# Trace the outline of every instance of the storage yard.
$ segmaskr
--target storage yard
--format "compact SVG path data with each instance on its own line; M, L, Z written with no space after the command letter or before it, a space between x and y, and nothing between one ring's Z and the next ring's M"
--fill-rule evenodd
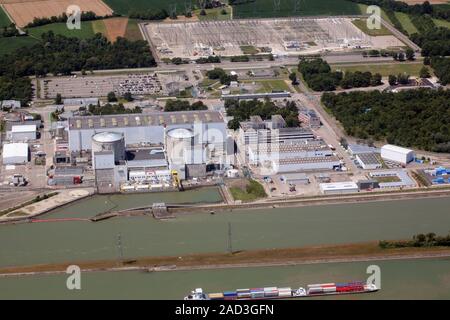
M6 11L12 18L17 26L23 27L32 22L34 18L49 18L53 16L60 16L63 12L64 14L70 5L75 5L81 8L83 12L91 11L96 13L99 16L103 16L112 15L113 11L101 0L21 0L0 0L0 3Z
M145 25L147 39L153 46L160 59L165 58L181 57L192 58L211 55L230 56L245 54L241 47L252 46L262 51L280 55L285 55L303 53L308 54L322 52L328 50L339 50L359 48L383 48L399 46L403 46L402 42L393 36L377 37L370 37L357 28L352 22L352 18L290 18L288 19L264 19L179 23L149 23Z

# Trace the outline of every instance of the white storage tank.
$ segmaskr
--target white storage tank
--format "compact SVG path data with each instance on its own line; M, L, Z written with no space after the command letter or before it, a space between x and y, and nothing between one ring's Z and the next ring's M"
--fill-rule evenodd
M95 134L92 138L92 151L93 153L109 151L113 152L115 162L117 162L125 159L126 152L125 147L125 141L123 133L111 132L102 132Z
M193 152L194 148L194 134L192 130L183 128L176 128L168 131L166 135L166 145L167 155L169 160L171 164L185 164L185 158L192 158L187 155L185 157L185 152Z

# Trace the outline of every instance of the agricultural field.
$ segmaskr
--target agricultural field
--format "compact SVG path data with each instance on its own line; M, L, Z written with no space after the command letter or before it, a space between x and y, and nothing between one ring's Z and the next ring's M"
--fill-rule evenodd
M231 15L232 9L231 7L226 7L226 8L219 8L207 9L205 10L206 14L205 16L200 15L201 10L200 9L194 10L194 14L198 17L200 21L215 20L227 20L231 19ZM226 13L227 14L222 14L222 10L225 9Z
M383 36L392 35L392 33L383 25L382 24L381 29L369 29L367 26L367 19L358 19L352 21L353 24L366 34L370 36Z
M27 29L30 36L35 38L40 39L42 34L49 31L53 31L55 34L62 35L69 37L74 37L82 39L85 39L93 37L95 33L93 27L93 21L83 21L81 24L81 29L79 30L76 29L72 30L68 29L65 23L55 23Z
M8 17L1 6L0 7L0 26L1 28L7 26L9 26L11 23L10 19Z
M178 14L184 13L185 9L185 3L189 3L189 0L169 0L171 1L163 0L104 0L106 4L110 6L116 13L123 15L127 15L133 11L159 10L165 9L169 12L175 6ZM191 0L192 8L194 7L193 5L197 1Z
M421 63L391 63L387 64L372 64L350 65L330 65L334 71L351 72L359 71L364 72L368 71L372 73L379 73L383 76L386 77L390 75L396 75L402 73L406 73L412 76L419 76L421 70L424 64Z
M409 16L409 15L406 14L401 12L395 12L395 15L401 24L402 26L408 33L410 35L414 33L419 33L419 32L412 22Z
M280 6L277 8L274 4L274 0L256 0L253 2L233 6L233 18L254 18L258 17L262 18L275 17L300 16L334 15L356 15L361 13L360 7L355 3L344 0L306 0L300 1L300 7L294 6L297 1L289 0L280 1Z
M112 10L107 5L100 0L60 0L56 1L48 0L0 0L3 5L3 7L13 19L17 26L23 27L32 22L34 18L38 17L40 18L45 17L49 18L53 16L59 16L64 12L65 12L70 5L76 5L80 7L82 11L90 11L94 12L99 16L112 15Z
M138 25L139 21L134 19L129 19L125 35L125 39L126 38L131 41L143 40L144 39L142 34L140 30Z
M38 43L40 41L36 39L28 36L24 36L22 37L12 37L4 38L0 37L0 56L4 54L12 53L13 52L17 49L21 47L26 47L31 46Z

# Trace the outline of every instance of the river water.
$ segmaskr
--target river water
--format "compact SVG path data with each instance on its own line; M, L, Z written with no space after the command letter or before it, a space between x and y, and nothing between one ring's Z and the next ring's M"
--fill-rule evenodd
M117 218L97 223L85 221L56 222L10 225L0 225L0 267L44 263L117 258L120 251L117 244L119 233L124 257L175 255L206 252L225 252L228 248L228 223L232 226L232 244L234 250L262 249L359 242L375 240L408 238L417 233L447 234L450 229L450 198L439 198L305 207L276 209L262 209L211 214L192 214L181 216L169 221L157 221L150 217ZM365 269L369 263L346 263L288 267L157 273L150 274L133 272L84 274L85 287L81 292L69 292L64 289L65 276L28 277L9 279L0 279L0 298L34 297L45 298L179 298L192 288L200 286L209 291L223 290L244 287L272 285L279 286L297 286L315 282L343 281L365 279ZM373 295L358 296L357 298L450 298L450 260L417 260L413 261L382 261L385 290ZM86 218L111 209L116 210L147 205L157 202L173 203L218 202L221 198L216 187L201 190L176 193L102 196L96 196L56 210L41 217L41 219L76 218Z
M292 247L325 244L337 244L375 240L408 238L417 233L433 232L437 234L447 234L450 229L450 198L412 200L275 209L262 209L211 214L207 213L185 215L170 221L157 221L150 217L140 217L118 218L96 223L82 221L38 223L0 226L0 266L22 265L43 263L117 258L119 253L117 242L119 233L124 257L175 255L205 252L225 252L228 248L228 222L232 227L232 244L234 250L262 249ZM103 197L94 197L57 210L43 217L50 218L91 216L117 205L121 208L137 206L154 201L178 202L199 201L217 201L220 197L215 188L191 193L182 193Z
M194 288L201 287L208 292L214 292L242 288L268 286L289 287L298 287L313 283L337 282L361 280L365 281L368 276L366 272L367 267L372 264L378 265L381 270L381 289L378 293L332 297L339 299L450 299L450 258L441 260L387 261L364 263L341 263L295 266L220 270L167 272L163 273L126 272L104 273L87 273L81 275L81 290L69 291L66 287L67 276L63 275L51 276L41 276L17 278L0 278L0 299L161 299L181 299Z

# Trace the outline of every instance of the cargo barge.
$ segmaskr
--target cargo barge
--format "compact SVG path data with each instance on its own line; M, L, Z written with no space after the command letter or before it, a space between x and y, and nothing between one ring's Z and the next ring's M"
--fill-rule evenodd
M363 282L349 282L347 283L336 283L314 284L307 285L306 289L302 287L295 289L289 287L283 288L272 287L245 289L238 289L234 291L226 291L218 293L204 293L203 289L199 288L192 291L190 295L186 296L183 300L261 300L284 299L291 299L311 297L324 296L351 294L372 293L379 290L375 284L367 284Z

